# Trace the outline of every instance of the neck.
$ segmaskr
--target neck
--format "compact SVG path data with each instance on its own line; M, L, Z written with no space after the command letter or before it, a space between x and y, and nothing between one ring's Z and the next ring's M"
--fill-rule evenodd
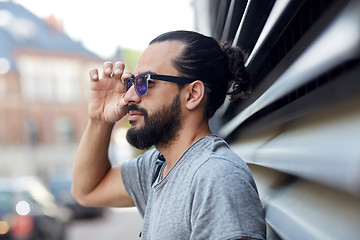
M185 126L180 130L177 138L166 146L156 146L157 150L163 154L166 160L166 166L164 170L163 176L165 176L176 163L188 148L197 141L202 138L211 134L208 124L202 123L203 124L189 126Z

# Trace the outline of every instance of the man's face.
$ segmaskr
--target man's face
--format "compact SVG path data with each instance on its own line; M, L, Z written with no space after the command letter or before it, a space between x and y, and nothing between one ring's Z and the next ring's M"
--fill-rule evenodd
M129 121L132 126L127 133L127 139L131 145L141 149L146 149L154 145L158 147L165 146L175 140L181 127L181 121L182 117L181 110L181 104L178 86L174 83L157 80L151 80L147 94L141 97L134 95L134 91L133 87L129 89L127 99L128 105ZM170 42L154 43L147 48L141 56L133 75L136 75L148 72L159 74L177 76L177 71L173 66L171 61L180 51L183 45L176 42L172 41Z

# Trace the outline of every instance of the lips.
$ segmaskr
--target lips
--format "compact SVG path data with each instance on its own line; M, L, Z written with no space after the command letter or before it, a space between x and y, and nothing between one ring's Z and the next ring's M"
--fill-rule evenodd
M135 104L131 104L127 106L127 110L129 117L128 115L128 119L131 125L132 124L133 124L140 119L141 119L147 116L147 111L144 109Z
M128 113L129 115L128 120L130 121L134 121L138 120L144 116L144 114L138 111L129 111Z

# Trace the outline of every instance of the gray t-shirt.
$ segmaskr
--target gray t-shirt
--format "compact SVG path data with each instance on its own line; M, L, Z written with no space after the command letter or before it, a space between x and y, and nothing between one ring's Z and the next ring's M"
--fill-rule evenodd
M158 177L152 185L153 178L156 171L156 162L160 153L154 149L148 151L144 154L123 164L121 170L123 181L126 189L133 199L140 213L144 218L142 234L142 239L162 240L197 239L209 239L219 240L244 238L249 239L265 239L265 221L262 206L258 196L256 186L249 169L244 161L231 150L224 140L214 135L210 135L199 140L190 147L186 151L165 177L161 180L163 165Z

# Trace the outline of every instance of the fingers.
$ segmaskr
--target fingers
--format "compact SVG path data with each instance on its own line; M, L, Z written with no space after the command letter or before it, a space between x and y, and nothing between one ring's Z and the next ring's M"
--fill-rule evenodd
M109 61L106 61L103 66L103 78L110 78L114 77L115 79L120 80L124 70L125 66L123 62L119 61L115 62L115 64Z
M90 74L90 79L94 81L95 81L99 80L99 76L98 71L97 69L92 69L91 71L90 69L89 76Z
M124 70L125 66L123 62L118 61L118 62L115 63L113 77L118 80L120 80Z
M103 78L108 78L112 77L113 69L113 63L109 61L105 61L107 62L104 62L103 67Z
M122 78L125 66L123 62L119 61L115 62L115 64L109 61L105 61L107 62L104 62L103 67L102 79L106 79L113 78L117 80L119 80ZM91 69L89 73L91 80L95 81L99 80L99 74L97 69ZM127 77L129 77L132 75L130 74L131 75Z

